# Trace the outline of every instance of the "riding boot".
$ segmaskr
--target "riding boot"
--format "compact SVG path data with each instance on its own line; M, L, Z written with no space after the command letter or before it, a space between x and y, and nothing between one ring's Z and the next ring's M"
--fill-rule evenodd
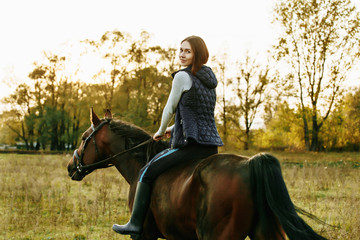
M114 231L120 234L127 235L133 235L131 234L137 235L141 234L143 228L143 224L148 210L150 199L151 192L151 188L150 184L145 183L141 182L138 182L135 195L134 200L133 208L131 217L128 223L124 225L122 225L114 224L112 228Z

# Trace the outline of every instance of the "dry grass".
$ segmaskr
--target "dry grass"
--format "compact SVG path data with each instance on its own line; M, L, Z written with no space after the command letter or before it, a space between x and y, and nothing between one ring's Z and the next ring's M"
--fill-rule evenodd
M0 154L0 239L74 239L78 240L89 239L130 239L114 233L111 229L113 223L125 223L129 216L127 205L127 184L114 168L96 171L80 182L71 181L67 175L66 164L70 157L62 155L30 155ZM282 161L283 174L292 199L295 204L317 216L328 223L340 227L334 228L319 224L304 217L314 229L330 239L359 239L360 233L360 170L359 166L360 158L359 154L337 154L278 153L274 154ZM242 155L253 155L248 152Z
M115 168L95 172L88 176L81 182L72 182L67 175L66 166L69 156L39 155L4 155L0 156L0 223L0 239L75 239L79 240L86 239L130 239L128 238L120 238L110 229L113 223L119 221L123 222L128 218L127 201L127 194L128 186L118 173Z

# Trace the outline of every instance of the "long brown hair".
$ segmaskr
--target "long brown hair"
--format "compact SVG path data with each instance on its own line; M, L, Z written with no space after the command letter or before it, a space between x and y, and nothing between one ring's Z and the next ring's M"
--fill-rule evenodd
M198 70L205 64L207 63L209 56L208 48L207 47L204 41L201 37L195 36L190 36L186 38L180 43L182 43L185 41L189 42L190 45L194 53L194 54L191 73L195 75Z

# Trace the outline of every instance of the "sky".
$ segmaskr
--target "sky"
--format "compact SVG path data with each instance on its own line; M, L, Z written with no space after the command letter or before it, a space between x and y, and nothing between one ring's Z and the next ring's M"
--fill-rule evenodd
M262 54L275 43L277 34L275 25L271 23L274 0L184 0L180 1L166 0L56 0L0 0L0 7L0 98L9 95L19 83L24 81L33 69L32 62L41 60L43 51L49 50L54 52L66 43L77 42L86 39L98 40L107 31L118 30L122 32L129 32L135 39L143 29L151 34L151 44L166 47L178 47L181 40L190 35L197 35L202 37L207 44L211 56L225 51L233 59L240 59L247 50ZM360 0L354 0L356 4L360 9Z
M1 34L0 43L0 98L9 94L19 81L23 81L33 68L33 62L41 59L43 50L57 51L65 43L90 39L97 40L107 31L117 30L130 33L135 39L143 29L151 34L151 44L166 47L178 47L181 40L190 35L197 35L202 37L207 44L211 55L225 50L234 58L243 54L246 49L256 46L257 50L266 50L274 38L270 21L272 0L225 0L219 1L205 0L185 0L181 1L163 0L104 0L100 1L86 0L1 0L0 5L0 30ZM8 83L11 78L13 83Z

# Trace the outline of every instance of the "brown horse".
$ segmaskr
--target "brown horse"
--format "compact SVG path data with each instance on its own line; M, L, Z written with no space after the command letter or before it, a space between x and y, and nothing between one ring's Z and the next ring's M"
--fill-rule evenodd
M258 154L251 158L229 154L217 154L205 159L195 161L184 159L183 163L165 172L159 176L153 185L150 207L145 221L142 236L131 236L136 239L153 240L160 238L179 240L187 240L196 239L209 240L216 239L227 240L244 239L248 236L253 240L275 240L288 238L292 240L310 240L325 239L313 231L298 215L289 195L282 176L279 161L274 157L268 154ZM74 180L79 181L95 169L115 166L121 174L130 185L129 200L129 206L131 210L139 172L146 162L168 146L166 142L155 142L150 135L138 127L112 118L111 112L107 109L104 119L99 119L91 108L91 127L82 134L82 142L67 165L69 176Z

